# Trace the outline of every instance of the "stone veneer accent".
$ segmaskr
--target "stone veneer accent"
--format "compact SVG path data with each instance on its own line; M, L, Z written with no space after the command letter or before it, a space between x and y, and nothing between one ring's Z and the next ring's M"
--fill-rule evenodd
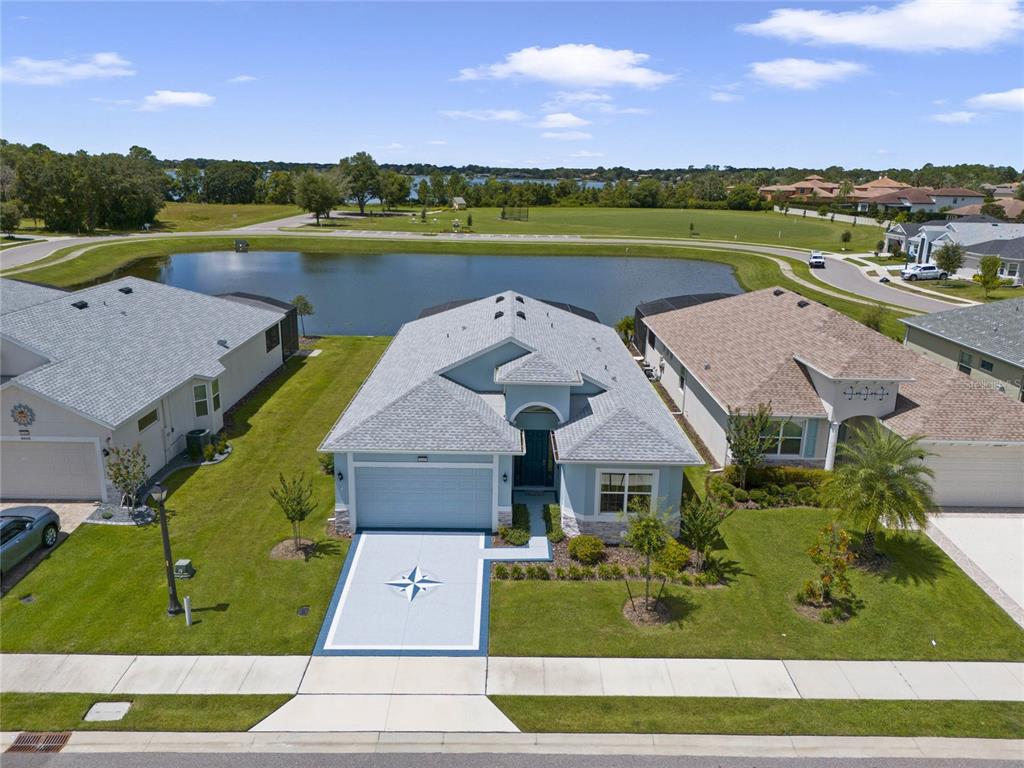
M343 510L337 509L335 511L335 520L334 524L336 533L345 534L354 533L351 528L350 514L347 508Z
M512 526L513 518L512 508L508 507L507 509L499 508L498 515L498 523L499 527L504 526Z
M561 516L563 530L569 538L583 534L595 536L608 544L620 544L627 525L626 520L596 520L576 517L576 515L563 509ZM680 520L678 514L669 519L668 525L670 533L673 537L678 536Z

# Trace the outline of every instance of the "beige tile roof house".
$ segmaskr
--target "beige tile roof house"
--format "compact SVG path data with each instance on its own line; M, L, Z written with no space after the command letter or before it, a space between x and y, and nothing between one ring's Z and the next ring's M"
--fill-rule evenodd
M648 362L662 371L662 384L720 463L729 461L725 435L729 409L746 411L769 401L780 422L789 422L788 428L780 427L779 446L769 460L831 466L837 443L843 439L847 428L866 418L879 418L888 428L904 437L921 436L935 456L928 461L937 470L936 491L942 503L955 505L1024 504L1024 405L1006 398L995 390L914 351L825 306L776 287L646 317Z

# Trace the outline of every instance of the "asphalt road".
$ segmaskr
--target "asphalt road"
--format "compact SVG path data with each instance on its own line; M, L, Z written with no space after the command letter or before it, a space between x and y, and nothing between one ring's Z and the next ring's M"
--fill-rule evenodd
M958 306L940 300L890 287L869 278L856 266L838 258L828 256L826 260L827 267L814 270L815 276L820 280L834 287L885 303L893 304L928 313L941 311Z
M815 758L722 758L711 756L667 756L661 757L618 755L610 756L578 755L405 753L374 754L242 753L120 753L29 755L7 753L3 757L4 768L162 768L329 768L712 768L926 768L1006 768L1014 763L988 760L932 760L899 758L887 759Z

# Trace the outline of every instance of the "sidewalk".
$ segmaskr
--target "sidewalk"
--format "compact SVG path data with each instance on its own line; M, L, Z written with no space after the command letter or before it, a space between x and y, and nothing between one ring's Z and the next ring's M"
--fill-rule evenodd
M212 694L277 693L355 696L482 696L486 694L515 695L729 697L827 699L898 699L1024 701L1024 662L944 662L715 659L664 659L375 656L346 657L264 656L127 656L6 654L0 657L0 690L7 692L75 692L109 694Z
M755 758L876 759L890 758L944 760L995 760L1020 762L1024 756L1024 742L1013 740L932 738L639 734L541 734L389 733L369 732L353 734L305 733L221 733L74 732L62 754L113 753L372 753L479 754L493 753L543 755L704 756ZM6 749L17 734L1 733L0 749Z

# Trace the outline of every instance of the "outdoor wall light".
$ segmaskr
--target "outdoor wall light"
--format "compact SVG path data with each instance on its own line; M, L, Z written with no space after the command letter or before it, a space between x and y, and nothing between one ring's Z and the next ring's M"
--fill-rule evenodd
M503 473L502 477L502 481L505 483L509 482L508 481L508 477L507 473Z
M337 477L338 481L342 481L344 480L344 476L343 472L339 471L337 473Z

